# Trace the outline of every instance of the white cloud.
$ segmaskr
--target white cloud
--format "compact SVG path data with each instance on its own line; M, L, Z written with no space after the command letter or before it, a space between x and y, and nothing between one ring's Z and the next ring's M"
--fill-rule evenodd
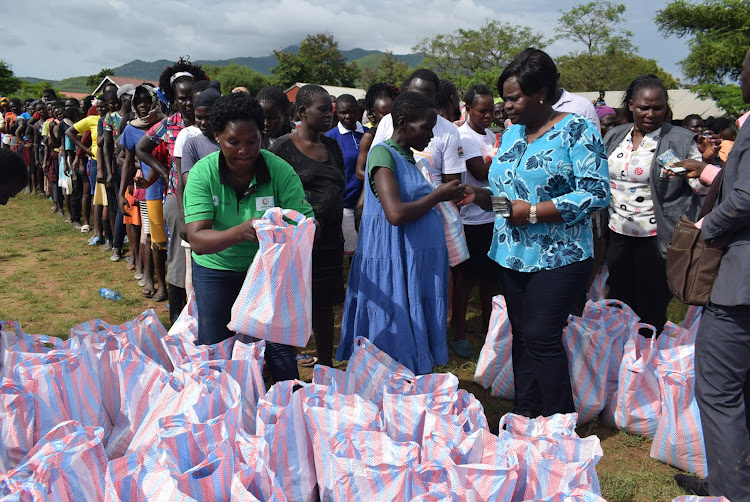
M104 67L116 67L135 59L150 61L161 59L174 60L183 54L197 60L269 55L272 50L299 43L307 34L321 32L332 33L342 49L363 48L408 53L419 39L461 28L478 27L486 18L499 18L507 22L527 25L548 36L553 36L560 9L567 9L581 2L570 0L527 0L515 3L486 0L434 0L430 2L417 2L406 0L381 0L377 2L355 2L347 0L213 0L209 2L193 0L65 0L52 9L45 0L32 0L25 2L11 2L4 6L4 19L30 19L29 28L20 28L20 23L8 23L0 33L0 47L6 48L2 57L11 64L16 75L58 79L95 73ZM628 28L635 33L634 41L643 56L655 58L669 71L678 72L675 63L687 54L683 41L661 39L652 21L655 10L664 6L649 0L628 1ZM548 49L553 56L567 52L571 46L559 42Z

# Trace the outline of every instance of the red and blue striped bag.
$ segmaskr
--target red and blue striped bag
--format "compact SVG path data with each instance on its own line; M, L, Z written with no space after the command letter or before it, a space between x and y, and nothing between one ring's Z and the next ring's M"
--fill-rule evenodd
M512 413L507 413L500 419L499 428L517 436L534 437L549 437L558 435L577 438L578 436L575 431L577 424L578 415L576 413L562 414L558 413L548 417L530 418Z
M442 201L435 205L443 219L449 263L451 267L458 265L469 258L469 252L459 210L455 203L451 201ZM425 179L432 185L433 189L437 188L438 184L432 177L430 173L430 168L431 159L421 157L417 162L417 166Z
M239 464L232 479L231 492L232 500L247 501L287 502L287 498L284 494L280 486L276 484L273 473L268 466L269 447L264 438L260 436L253 436L238 430L235 441L235 447Z
M177 480L173 478L170 469L161 462L155 449L139 451L129 455L111 460L107 466L105 496L106 502L147 502L155 500L163 500L173 502L197 502L196 499L180 491Z
M579 423L586 423L596 418L604 408L606 402L608 390L608 371L613 352L612 345L617 342L602 330L600 323L570 315L567 326L563 331L563 344L567 352L572 391Z
M177 482L180 491L195 498L209 502L229 500L230 496L232 479L237 467L233 446L235 433L233 428L225 423L223 416L216 417L205 423L198 424L189 422L184 415L176 417L167 417L161 421L162 430L156 447L165 466L169 468Z
M276 483L290 501L310 502L315 499L316 471L314 457L324 448L323 443L311 440L306 424L306 414L303 410L303 403L311 395L325 393L326 389L315 385L308 385L298 380L287 380L278 382L272 386L258 404L256 424L256 433L264 438L271 447L269 452L268 465L274 475Z
M615 427L614 416L614 405L618 388L620 365L621 365L626 341L632 337L637 336L637 329L635 325L641 320L630 307L619 300L607 299L599 301L587 301L582 315L584 319L593 321L599 324L602 336L606 338L612 348L606 371L607 375L605 405L600 416L605 424L611 427Z
M342 430L328 440L326 470L318 475L322 500L343 501L359 501L363 502L400 500L411 491L411 473L420 461L420 447L414 442L395 442L383 432L360 430Z
M687 330L691 334L692 340L690 343L694 343L700 323L703 311L703 307L699 306L692 305L688 307L685 318L682 322L681 327Z
M48 354L40 355L38 359L22 361L13 370L14 380L34 397L34 407L36 414L34 437L35 442L40 440L60 423L73 419L84 426L102 427L106 438L111 428L111 424L103 405L102 392L98 378L87 365L82 364L81 354L71 352L53 351Z
M429 461L421 463L415 470L412 494L419 500L456 500L478 502L512 502L519 471L517 458L513 455L508 455L501 463L491 464L456 464L449 459L441 462Z
M597 302L606 299L606 285L609 274L607 265L603 264L595 277L587 294L587 301Z
M66 502L72 502L84 500L104 501L105 477L108 460L102 443L104 431L98 427L85 427L74 421L66 421L59 423L40 440L17 467L9 471L6 477L0 480L0 495L7 496L14 500L13 494L34 493L39 486L43 486L43 498L33 498L30 500L50 500ZM17 500L28 500L20 496Z
M672 502L731 502L724 497L705 497L690 495L685 495L674 498Z
M650 329L654 332L652 338L646 338L638 334L631 337L625 344L623 357L620 368L618 390L613 408L614 421L617 428L644 437L653 438L655 433L661 411L661 402L656 369L658 352L659 348L656 344L656 329L652 326L644 324L637 324L635 328L636 332L642 327Z
M311 334L312 316L312 292L311 281L312 251L315 228L314 220L295 211L273 208L266 211L263 217L254 222L259 248L249 269L243 286L232 308L230 321L228 326L230 330L273 342L305 348ZM287 220L295 221L296 225L289 224Z
M34 428L36 420L33 395L11 379L3 378L0 382L0 473L7 473L10 469L15 468L35 445Z
M167 336L167 332L153 309L149 309L133 320L118 326L109 324L100 319L94 319L75 326L70 330L70 338L79 340L93 334L100 334L113 333L136 346L151 359L165 368L170 373L174 368L164 340Z
M514 394L514 385L512 363L512 332L503 295L493 297L493 310L491 315L489 327L485 342L481 350L474 376L474 381L485 388L491 388L491 395L513 400Z
M684 345L680 347L659 351L659 382L661 394L662 410L650 452L652 458L659 460L687 472L692 472L703 478L709 476L699 409L694 392L695 371L694 366L695 345Z
M345 371L345 386L337 391L348 395L354 393L365 399L379 405L382 400L383 391L389 378L395 374L407 379L415 378L414 373L406 367L378 348L368 339L364 337L357 337L354 342L354 348Z
M322 500L333 500L331 494L335 487L325 483L331 479L325 474L331 472L334 468L331 464L330 440L339 432L351 435L355 430L386 432L378 406L355 395L347 395L336 393L328 389L320 389L303 398L303 410L309 439L314 458L314 471L317 475L318 486Z

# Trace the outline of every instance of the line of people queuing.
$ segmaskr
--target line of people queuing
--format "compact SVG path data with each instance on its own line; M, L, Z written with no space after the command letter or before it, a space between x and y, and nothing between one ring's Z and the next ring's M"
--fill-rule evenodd
M279 87L264 87L255 98L239 89L227 94L198 67L182 60L164 70L156 89L146 84L108 89L92 104L58 100L48 91L22 115L20 102L11 101L3 123L4 143L26 156L29 189L52 193L56 211L65 211L85 232L94 213L93 245L111 241L113 260L120 258L126 233L131 246L127 265L142 277L143 295L169 301L172 320L179 314L189 290L194 289L199 319L199 343L212 344L230 337L229 313L258 247L252 221L276 205L315 218L317 228L312 254L312 327L319 364L333 365L334 306L344 304L338 360L349 359L356 336L364 336L419 375L447 362L450 348L461 358L476 356L467 338L466 309L472 288L479 285L483 337L489 326L492 296L503 291L514 335L512 355L515 378L514 412L530 416L575 412L562 333L569 314L580 307L588 286L604 260L609 266L609 296L629 304L645 323L663 328L671 295L666 283L665 251L681 215L696 216L713 177L725 165L738 168L735 124L723 118L707 124L698 116L688 116L681 127L669 123L668 90L654 74L633 80L619 109L593 103L560 87L555 62L543 51L527 48L498 76L497 95L486 85L476 85L463 96L464 112L455 86L425 69L416 70L400 88L374 83L361 104L348 94L333 99L322 86L304 85L292 105ZM469 259L449 268L445 221L436 207L445 202L459 207ZM265 359L273 380L297 378L301 355L293 347L268 343ZM708 447L713 492L730 493L737 479L725 482L715 449ZM703 390L697 380L704 424L721 414L720 397ZM746 424L721 422L739 443L738 456L749 442ZM741 305L746 318L749 296L741 293L716 295L717 305ZM735 381L732 396L742 402L748 394L747 360ZM718 207L745 201L739 179ZM742 235L750 231L734 210L724 218ZM724 307L709 305L706 316L716 324ZM346 289L343 275L345 255L353 252ZM668 150L680 161L670 166L658 159ZM726 233L728 227L709 221L715 233ZM745 479L749 476L746 464L734 474ZM736 323L747 340L749 324Z

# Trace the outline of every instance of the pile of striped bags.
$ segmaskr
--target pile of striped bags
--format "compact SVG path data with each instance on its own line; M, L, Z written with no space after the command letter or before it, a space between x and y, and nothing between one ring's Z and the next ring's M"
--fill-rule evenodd
M694 368L695 336L700 321L701 307L690 307L681 327L668 322L658 338L645 338L638 331L646 330L656 333L655 327L642 323L631 308L619 301L589 299L581 317L571 316L562 337L568 358L574 400L581 424L598 418L606 425L653 439L651 457L705 478L708 474L699 411L694 394ZM512 333L503 296L493 298L493 310L488 335L479 357L474 380L485 388L491 388L491 395L513 399ZM602 296L604 279L600 277L595 287L600 288L598 295Z
M441 500L486 501L561 500L602 501L595 467L602 454L598 438L575 435L576 414L532 420L510 414L503 418L499 435L490 434L482 406L450 373L416 376L361 337L345 371L317 366L312 384L295 381L280 382L265 391L262 370L264 343L238 337L213 346L196 346L197 323L192 299L168 334L152 310L118 327L96 320L73 327L67 340L24 333L16 322L0 323L0 363L0 500L27 501L248 501Z

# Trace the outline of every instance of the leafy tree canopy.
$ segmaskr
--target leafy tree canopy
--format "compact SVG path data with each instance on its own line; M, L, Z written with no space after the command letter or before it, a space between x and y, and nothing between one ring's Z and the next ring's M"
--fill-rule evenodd
M655 60L646 58L616 50L604 55L590 55L586 53L559 57L556 62L560 73L560 86L571 92L580 92L604 90L626 90L629 84L638 76L650 73L657 75L664 83L668 89L680 88L680 82L659 66Z
M110 68L105 68L101 70L96 74L88 76L85 82L87 87L89 87L93 91L103 79L107 76L114 76L115 74L114 70Z
M374 68L365 68L359 80L360 86L366 89L374 83L388 83L400 87L404 80L412 73L413 69L406 63L398 60L391 51L386 51L385 56L381 62Z
M354 62L348 64L338 48L338 44L332 35L323 33L308 35L301 43L297 53L287 52L281 50L273 52L279 63L270 70L273 76L274 83L285 89L297 82L301 82L348 87L354 86L360 74L360 70Z
M22 84L21 80L15 77L10 65L0 58L0 95L8 95L20 89Z
M212 65L203 65L202 68L211 79L221 82L222 93L229 93L234 87L243 87L247 88L250 94L255 96L260 89L268 85L270 80L268 77L246 66L242 66L232 62L230 65L221 67Z
M504 67L519 53L528 47L543 48L550 44L552 40L526 26L521 26L496 20L486 20L479 29L459 29L453 32L422 39L411 50L424 54L423 65L435 71L440 77L452 80L461 94L477 83L485 83L494 88L498 77Z
M630 52L637 49L631 44L632 32L618 28L626 23L623 15L626 9L625 4L618 4L605 0L603 1L592 1L586 4L580 4L567 11L562 11L558 21L557 33L559 39L565 39L583 44L589 56L602 55L613 51Z
M663 9L658 11L655 20L661 32L666 36L690 37L689 42L690 54L680 63L686 76L703 84L715 83L720 84L726 79L738 80L750 40L750 3L746 0L705 0L699 3L695 3L684 0L674 0Z
M719 108L723 109L730 117L738 117L750 109L750 105L743 101L741 88L733 84L724 85L712 83L714 84L704 84L693 87L692 91L697 93L701 98L714 100Z

